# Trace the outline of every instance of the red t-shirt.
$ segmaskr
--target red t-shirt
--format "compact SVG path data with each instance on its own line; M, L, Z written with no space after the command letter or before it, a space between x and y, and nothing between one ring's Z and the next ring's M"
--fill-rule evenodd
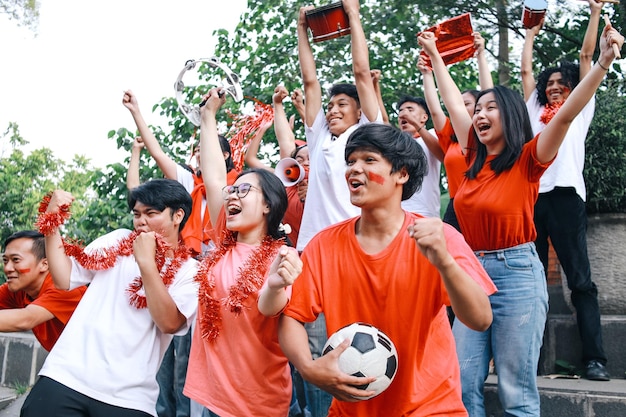
M21 309L31 304L39 306L44 308L54 315L54 318L36 326L31 330L40 343L47 351L51 350L66 325L87 288L85 285L69 291L56 289L49 273L44 280L42 287L37 298L33 300L23 291L11 292L6 283L0 286L0 309Z
M294 247L296 247L304 208L304 203L300 199L298 195L298 185L287 187L286 188L288 199L288 205L283 220L283 224L289 224L291 228L291 232L288 236Z
M489 155L482 169L474 179L464 178L454 200L454 207L464 237L474 251L503 249L534 241L536 237L536 230L534 224L534 205L538 196L539 182L541 176L552 162L541 164L536 158L537 136L524 145L520 156L512 168L496 176L489 163L498 155ZM470 149L473 142L473 131L470 131ZM468 160L473 156L468 152Z
M454 198L465 174L468 168L467 163L463 154L459 143L451 140L455 133L448 117L446 119L446 123L442 131L437 132L440 146L444 153L444 162L448 184L448 190L451 198Z
M444 305L449 304L449 299L438 270L422 255L413 238L409 237L407 227L420 215L405 212L405 222L397 236L383 251L373 255L364 253L354 233L357 217L331 226L320 232L312 239L303 252L303 271L293 286L292 299L283 313L301 322L312 322L321 311L325 314L328 336L352 322L366 322L380 329L394 342L398 353L398 370L394 380L387 390L374 398L356 403L333 401L329 416L417 416L430 415L467 416L461 399L460 376L454 341ZM450 226L444 224L448 249L457 261L484 289L487 294L495 292L496 288L459 232Z

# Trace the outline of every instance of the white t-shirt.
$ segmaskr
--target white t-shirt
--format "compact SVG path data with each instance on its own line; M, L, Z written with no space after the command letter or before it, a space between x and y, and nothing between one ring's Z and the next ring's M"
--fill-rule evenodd
M86 270L73 259L70 281L71 288L86 284L90 285L40 371L40 375L48 377L89 397L108 404L142 411L156 417L156 403L159 392L156 375L164 354L174 335L162 333L155 324L147 308L139 309L130 305L126 290L128 286L139 274L139 268L133 256L119 257L113 268L101 271ZM195 317L198 287L194 280L198 262L190 258L180 268L168 290L179 310L187 319L187 323L175 335L185 335ZM119 229L97 239L84 250L88 253L98 248L111 247L131 233L128 229Z
M441 163L430 151L421 137L414 138L422 148L426 157L428 169L427 174L424 176L421 188L418 192L414 193L409 199L402 201L402 208L407 211L417 213L426 217L440 217L440 209L441 205L440 198L440 181ZM436 137L436 132L432 129L428 131Z
M307 194L297 244L297 250L301 252L314 235L326 227L360 214L360 209L350 203L350 194L345 177L346 165L344 152L348 138L353 131L360 126L371 122L362 114L359 123L352 126L336 138L331 134L322 107L318 113L311 127L305 126L305 132L309 153L310 167ZM379 111L376 122L382 122L382 116Z
M574 187L582 200L586 201L586 191L583 173L585 158L585 142L588 130L593 118L595 109L595 94L572 122L560 147L556 159L544 173L541 178L539 192L543 193L551 191L556 187ZM537 90L535 89L526 103L534 135L544 130L545 126L540 120L544 107L539 104L537 97Z

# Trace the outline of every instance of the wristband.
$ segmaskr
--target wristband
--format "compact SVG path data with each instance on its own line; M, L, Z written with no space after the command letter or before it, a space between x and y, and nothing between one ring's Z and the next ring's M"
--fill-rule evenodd
M609 68L608 67L604 67L601 63L599 59L597 62L597 63L603 70L608 71L609 71Z

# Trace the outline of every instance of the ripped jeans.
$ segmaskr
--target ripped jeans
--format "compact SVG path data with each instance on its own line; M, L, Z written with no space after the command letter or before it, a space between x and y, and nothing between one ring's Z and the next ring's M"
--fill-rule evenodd
M498 379L498 396L506 416L540 416L540 400L536 382L538 363L548 308L548 298L544 268L539 259L533 242L506 249L486 252L476 252L477 257L497 287L498 292L489 297L493 313L493 322L487 331L479 332L469 329L457 319L454 323L453 329L460 365L463 400L470 417L485 417L483 388L489 369L489 361L493 356Z

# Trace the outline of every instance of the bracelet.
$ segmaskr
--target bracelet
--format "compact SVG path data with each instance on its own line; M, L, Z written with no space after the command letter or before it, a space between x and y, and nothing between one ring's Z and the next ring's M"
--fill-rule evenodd
M419 126L421 127L417 130L418 133L422 131L421 130L423 129L423 126Z
M609 71L609 68L605 67L601 64L599 60L598 59L597 63L603 70L608 71Z

